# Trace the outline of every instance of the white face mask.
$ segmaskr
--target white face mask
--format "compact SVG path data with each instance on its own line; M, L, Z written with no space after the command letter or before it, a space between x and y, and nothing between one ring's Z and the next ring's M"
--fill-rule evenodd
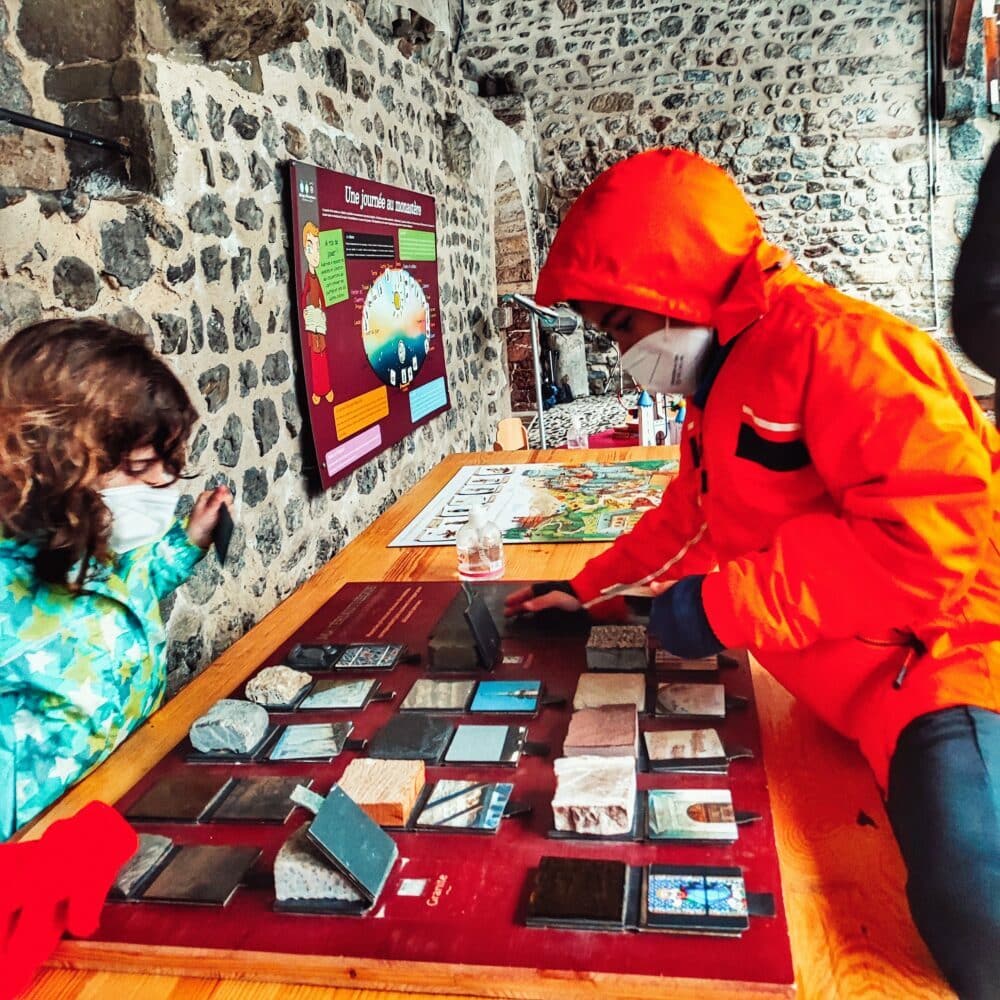
M621 363L638 384L650 391L668 394L690 395L697 387L698 379L713 342L714 331L707 327L683 327L671 328L667 319L664 328L644 337L621 355Z
M161 538L171 526L180 495L178 490L169 488L156 488L143 483L101 490L101 496L112 517L109 546L118 555Z

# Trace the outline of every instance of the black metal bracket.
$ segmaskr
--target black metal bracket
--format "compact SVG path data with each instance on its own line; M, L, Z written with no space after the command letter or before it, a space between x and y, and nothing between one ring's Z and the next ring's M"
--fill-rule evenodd
M79 143L110 150L125 158L129 158L132 154L128 147L120 142L67 126L49 122L5 108L0 108L0 122L6 122L13 125L53 136L71 142Z

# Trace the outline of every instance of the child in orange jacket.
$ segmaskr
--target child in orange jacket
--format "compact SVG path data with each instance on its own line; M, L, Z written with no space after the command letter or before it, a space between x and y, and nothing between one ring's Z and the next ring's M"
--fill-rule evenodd
M654 593L649 628L665 648L685 657L709 656L725 647L746 647L788 688L839 732L859 743L887 797L888 811L909 872L908 893L914 920L946 975L963 997L994 996L1000 977L1000 612L1000 437L984 418L940 346L903 321L807 277L783 251L765 242L753 210L724 171L685 151L665 149L640 154L604 172L580 197L564 220L539 278L537 300L543 304L564 301L619 342L623 365L646 389L689 396L680 471L657 507L565 586L520 589L508 601L508 613L583 606L598 620L624 617L624 602L603 593L618 582L649 586Z

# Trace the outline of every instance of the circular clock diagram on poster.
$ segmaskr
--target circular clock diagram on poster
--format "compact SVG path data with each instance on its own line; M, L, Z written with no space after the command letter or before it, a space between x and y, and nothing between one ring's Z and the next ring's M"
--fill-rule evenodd
M373 283L365 299L362 316L363 343L367 358L377 376L388 386L405 389L414 381L426 361L430 345L429 308L423 289L413 275L401 268L387 268Z

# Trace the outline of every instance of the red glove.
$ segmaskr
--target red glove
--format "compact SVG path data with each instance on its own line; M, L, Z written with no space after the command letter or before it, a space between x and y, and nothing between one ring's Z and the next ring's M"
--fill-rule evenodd
M105 898L118 872L139 846L137 835L115 810L97 801L86 806L72 818L54 823L39 840L13 844L0 844L0 1000L13 998L29 986L38 968L53 951L65 930L80 937L92 934L97 928Z

